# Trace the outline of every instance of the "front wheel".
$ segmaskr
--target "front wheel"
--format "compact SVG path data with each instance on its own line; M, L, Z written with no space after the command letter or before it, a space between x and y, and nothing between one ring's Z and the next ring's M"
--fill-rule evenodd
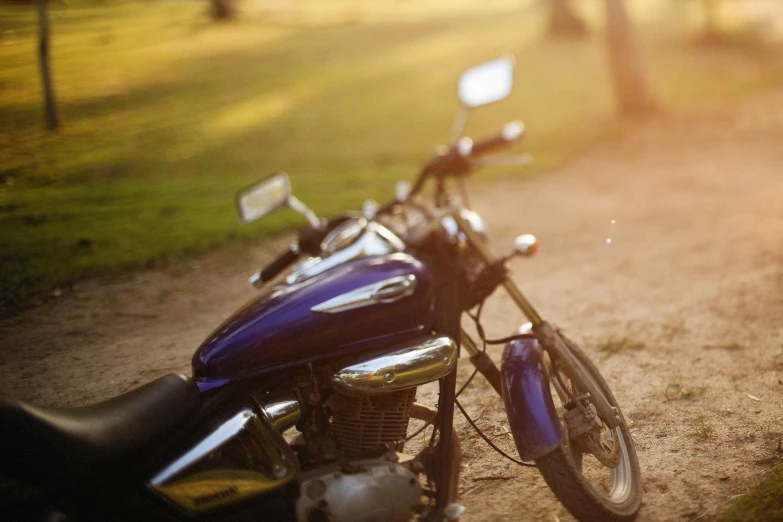
M550 362L548 366L550 371L550 382L566 436L560 447L535 461L544 479L563 505L580 521L598 521L625 522L635 519L641 504L641 476L638 460L630 434L624 421L613 430L601 425L598 433L593 433L573 441L568 437L568 427L563 419L563 413L568 410L570 397L578 394L567 375ZM608 386L596 367L577 345L560 335L580 364L584 373L591 378L611 405L620 410Z

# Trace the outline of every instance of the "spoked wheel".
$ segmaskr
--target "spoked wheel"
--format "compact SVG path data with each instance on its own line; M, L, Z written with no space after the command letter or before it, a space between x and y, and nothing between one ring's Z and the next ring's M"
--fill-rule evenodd
M635 519L641 504L641 478L638 460L630 434L624 421L614 429L610 429L602 423L571 441L566 418L580 414L571 397L579 397L579 390L575 389L567 375L549 362L550 379L553 395L566 435L564 443L551 453L535 461L545 480L558 498L576 518L582 521L629 521ZM619 411L619 407L608 386L593 363L573 342L561 336L586 373L603 393L608 402Z

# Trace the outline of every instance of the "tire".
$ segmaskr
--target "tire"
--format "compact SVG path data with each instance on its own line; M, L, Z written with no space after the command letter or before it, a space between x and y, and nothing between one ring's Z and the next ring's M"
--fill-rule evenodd
M626 522L636 519L641 503L642 491L640 470L637 455L629 432L624 420L613 432L615 443L619 442L621 455L619 465L611 470L598 462L595 457L576 448L576 444L569 444L568 437L560 447L535 461L538 468L546 482L563 505L581 522L595 521ZM586 373L593 379L610 403L619 411L619 407L611 391L596 367L577 345L561 335L563 339ZM597 483L584 475L586 471L595 471L608 474L608 479ZM585 469L585 461L582 457L587 455L589 470ZM564 423L564 431L568 432Z

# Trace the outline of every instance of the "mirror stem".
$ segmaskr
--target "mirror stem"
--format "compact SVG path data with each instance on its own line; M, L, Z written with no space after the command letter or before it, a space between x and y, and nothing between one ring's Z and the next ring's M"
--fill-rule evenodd
M462 136L467 123L468 117L470 112L469 108L463 105L458 112L452 127L453 135L453 140L456 144Z
M316 215L312 210L294 196L289 196L287 203L289 207L304 216L313 228L322 228L325 224Z

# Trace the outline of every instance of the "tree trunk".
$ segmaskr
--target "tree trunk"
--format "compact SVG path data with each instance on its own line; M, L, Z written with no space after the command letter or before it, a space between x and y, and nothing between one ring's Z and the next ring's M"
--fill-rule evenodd
M236 17L236 8L234 0L210 0L210 14L214 21L225 21L233 19Z
M647 115L655 111L657 105L650 88L644 65L623 0L606 0L608 42L610 63L615 91L620 112L627 116L639 117Z
M710 41L719 39L719 35L717 11L718 2L715 0L702 0L702 3L704 15L704 38L706 41Z
M55 130L60 127L52 81L49 53L49 26L47 0L37 0L37 6L39 22L39 44L38 51L44 100L46 124L49 130Z
M582 38L586 36L588 32L586 24L574 11L570 0L548 0L550 12L548 31L551 38Z

